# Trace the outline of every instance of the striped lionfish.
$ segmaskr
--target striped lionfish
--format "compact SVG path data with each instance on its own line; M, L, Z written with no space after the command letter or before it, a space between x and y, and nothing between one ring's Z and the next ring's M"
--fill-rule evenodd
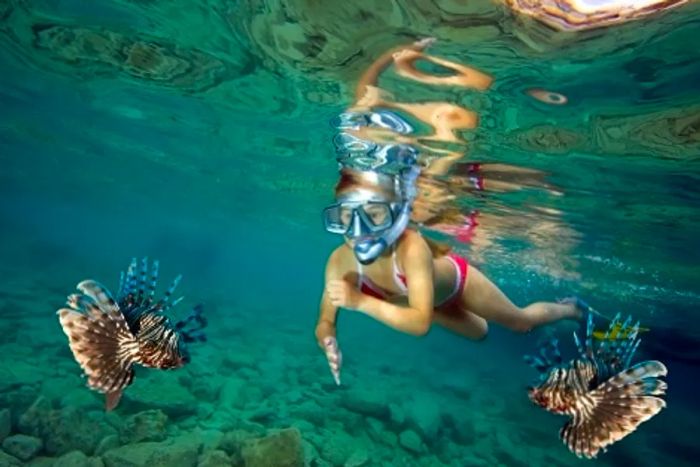
M574 339L579 356L567 364L563 364L556 340L551 340L541 347L538 355L524 357L540 374L537 386L529 388L528 395L533 403L551 412L571 417L560 431L560 438L577 457L595 458L601 450L605 452L607 447L635 431L638 426L660 412L667 405L662 398L668 385L659 378L667 375L667 368L660 361L646 361L630 366L631 360L640 343L638 322L631 326L631 316L621 323L619 314L614 317L608 329L608 334L619 328L630 330L625 339L608 339L608 335L594 346L593 334L593 315L588 313L585 343L581 343L575 332Z
M185 343L205 341L205 337L202 331L206 324L201 305L196 306L190 315L173 326L165 313L182 300L182 296L170 304L170 299L182 276L177 276L160 300L156 301L155 296L159 265L156 260L150 269L148 260L143 258L139 272L137 260L133 259L126 273L121 273L119 291L115 300L104 286L93 280L82 281L76 286L80 293L68 295L67 307L57 311L60 323L69 340L70 349L88 379L87 383L90 388L106 395L106 410L112 410L118 403L124 389L132 383L134 376L134 363L150 368L169 369L178 368L189 362L189 355Z

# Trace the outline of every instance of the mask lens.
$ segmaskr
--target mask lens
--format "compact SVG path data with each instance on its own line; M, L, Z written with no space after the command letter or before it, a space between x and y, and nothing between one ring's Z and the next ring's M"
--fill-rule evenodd
M324 222L325 227L328 232L339 234L343 234L347 231L349 224L349 219L347 214L343 215L344 210L341 205L337 204L325 208L323 212ZM346 223L343 222L345 217ZM349 216L351 219L351 211Z
M392 214L390 206L386 203L378 202L367 202L362 208L364 212L366 220L368 221L370 227L376 229L383 229L389 227L392 222Z

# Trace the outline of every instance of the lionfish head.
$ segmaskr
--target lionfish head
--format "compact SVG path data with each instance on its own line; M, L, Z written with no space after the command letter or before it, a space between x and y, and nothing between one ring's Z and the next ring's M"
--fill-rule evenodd
M566 386L563 386L559 383L567 377L567 370L563 368L554 368L547 374L547 378L540 380L539 385L528 387L528 397L534 404L548 411L561 414L567 413L574 402L572 399L572 395Z
M534 404L544 408L548 408L550 400L547 394L546 395L541 386L529 386L528 389L528 397Z
M171 369L181 367L190 362L190 354L184 341L178 333L168 329L160 340L149 340L141 342L141 363L145 366L162 369Z
M171 347L170 351L164 353L164 357L162 361L162 368L179 368L190 362L190 353L187 345L178 333L174 333L174 342Z

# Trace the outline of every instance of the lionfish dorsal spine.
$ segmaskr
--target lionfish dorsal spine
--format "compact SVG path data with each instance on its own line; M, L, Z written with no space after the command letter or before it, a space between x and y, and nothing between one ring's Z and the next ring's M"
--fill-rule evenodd
M169 304L170 299L172 295L182 278L182 275L178 275L173 281L163 296L154 307L156 309L160 311L164 311L168 310L171 306Z
M136 299L137 303L141 303L145 297L146 287L146 283L148 272L148 258L144 257L141 261L141 265L139 278L138 283L138 293Z
M136 272L138 263L137 258L133 257L128 267L124 279L123 284L123 288L119 291L118 296L118 300L123 300L127 298L134 293L136 282ZM129 301L133 301L133 297L132 299Z
M152 268L151 275L148 293L147 302L149 305L153 303L157 284L159 272L159 261L154 259Z
M621 316L619 312L613 317L605 333L600 346L599 351L601 354L607 351L608 343L612 340L617 340L615 339L611 339L613 332L619 324L620 318ZM624 329L624 325L621 327L619 327L618 335L619 337L619 332Z
M594 358L593 345L593 333L594 329L593 320L593 316L590 312L587 318L587 322L585 340L585 356L590 358Z

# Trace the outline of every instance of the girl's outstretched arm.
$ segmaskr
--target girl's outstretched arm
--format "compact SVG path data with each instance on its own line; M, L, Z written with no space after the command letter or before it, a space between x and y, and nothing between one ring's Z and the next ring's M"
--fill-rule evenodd
M400 331L418 336L426 334L429 330L432 322L433 306L433 270L432 253L423 239L413 239L405 246L404 265L408 288L409 306L401 306L364 294L348 282L342 279L331 280L327 283L326 292L332 304L336 306L360 311L385 324Z
M320 308L320 316L315 331L316 338L319 345L324 351L327 359L330 370L337 385L340 385L340 371L342 364L342 354L338 346L336 335L336 323L338 307L333 304L330 299L324 288L324 292L322 296ZM325 277L327 281L339 276L338 257L338 249L329 258L326 268Z

